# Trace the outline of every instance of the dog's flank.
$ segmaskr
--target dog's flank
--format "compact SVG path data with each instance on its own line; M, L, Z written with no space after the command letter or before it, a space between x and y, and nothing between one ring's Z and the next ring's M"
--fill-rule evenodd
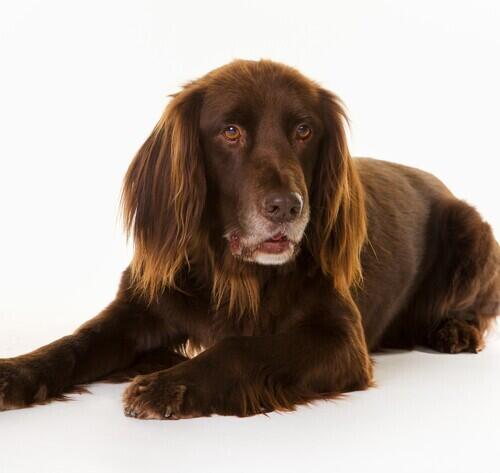
M234 61L189 84L171 100L155 128L133 160L125 177L122 200L125 226L135 245L133 260L123 274L116 298L103 312L66 337L26 355L0 361L0 410L24 407L57 399L76 386L99 380L133 380L122 398L127 416L148 419L175 419L216 414L244 416L277 410L293 410L295 406L374 385L370 351L386 347L411 348L418 344L446 353L477 352L484 346L484 335L500 308L500 250L491 230L474 208L455 198L439 180L423 171L382 161L350 158L345 129L346 115L338 98L290 67L270 61Z

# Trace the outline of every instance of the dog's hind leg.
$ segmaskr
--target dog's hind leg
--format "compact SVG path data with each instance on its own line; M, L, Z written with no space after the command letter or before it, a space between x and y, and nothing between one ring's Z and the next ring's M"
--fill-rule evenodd
M437 351L444 353L457 353L464 352L477 353L484 347L483 335L473 321L464 320L459 317L450 316L439 321L438 325L429 333L428 342L429 347Z
M432 318L428 320L427 337L422 342L431 348L444 353L477 352L484 346L483 336L500 310L500 250L489 225L483 221L475 209L460 200L446 201L440 214L440 220L436 223L440 225L439 252L435 267L427 282L431 303L429 307Z

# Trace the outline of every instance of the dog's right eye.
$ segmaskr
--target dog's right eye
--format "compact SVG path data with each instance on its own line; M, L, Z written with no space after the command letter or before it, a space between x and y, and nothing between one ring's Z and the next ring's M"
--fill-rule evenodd
M235 125L231 125L226 127L222 130L222 134L226 140L233 142L238 140L241 136L241 132L239 128Z

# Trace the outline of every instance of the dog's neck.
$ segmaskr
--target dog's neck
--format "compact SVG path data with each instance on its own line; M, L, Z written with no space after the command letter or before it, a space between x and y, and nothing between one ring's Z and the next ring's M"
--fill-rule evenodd
M227 307L228 312L237 316L256 316L260 310L264 295L273 293L273 288L282 285L292 285L295 280L308 276L298 272L297 260L310 257L306 248L302 248L293 260L281 265L262 265L240 259L232 255L225 241L220 244L203 246L198 246L191 256L187 270L189 274L188 278L196 281L198 287L203 287L209 294L214 310L218 310L222 307Z

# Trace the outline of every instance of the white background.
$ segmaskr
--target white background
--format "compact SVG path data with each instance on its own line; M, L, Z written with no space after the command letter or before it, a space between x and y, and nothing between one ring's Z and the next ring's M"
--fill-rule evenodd
M352 119L352 153L414 165L435 173L460 197L475 205L500 235L498 176L499 164L500 7L498 1L237 1L47 1L1 0L0 15L0 357L17 355L68 333L112 300L120 274L130 257L117 216L121 180L129 162L158 119L169 95L183 83L235 58L269 58L291 64L343 97ZM248 419L216 418L174 422L142 422L123 417L119 400L123 386L94 386L94 395L79 396L77 401L0 414L0 472L37 471L201 471L350 471L439 472L492 471L497 468L500 443L500 337L494 333L487 349L479 355L446 356L422 351L376 356L378 388L337 401L299 409L297 413Z

